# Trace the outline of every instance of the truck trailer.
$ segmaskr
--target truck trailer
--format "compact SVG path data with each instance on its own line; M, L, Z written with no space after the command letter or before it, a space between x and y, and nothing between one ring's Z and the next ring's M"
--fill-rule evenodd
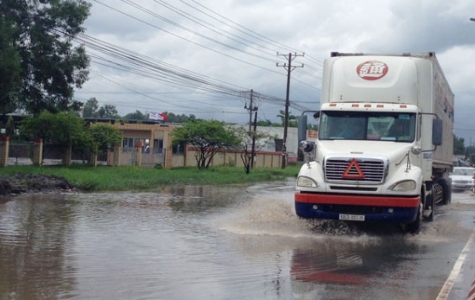
M315 142L306 141L302 128L306 128L305 119L301 116L299 126L299 146L306 159L298 174L295 196L295 210L298 217L310 219L333 219L345 221L376 222L393 222L401 224L407 232L418 233L422 220L433 221L435 206L451 203L451 184L449 176L452 169L453 155L454 96L434 53L373 54L332 52L330 57L324 61L320 106L314 113L314 118L319 119L318 137Z

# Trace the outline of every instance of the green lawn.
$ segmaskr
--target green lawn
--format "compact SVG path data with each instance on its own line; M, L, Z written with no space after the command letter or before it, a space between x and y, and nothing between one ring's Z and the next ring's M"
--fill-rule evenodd
M165 169L147 168L132 166L122 166L118 167L104 166L93 167L82 165L74 165L70 167L54 166L8 166L0 169L0 174L13 175L20 173L27 174L37 174L54 175L65 178L75 187L82 191L114 191L137 190L151 190L160 188L164 186L177 185L219 185L243 183L248 183L283 180L289 177L296 178L301 164L291 164L284 169L278 168L260 168L252 169L250 174L245 174L244 168L224 166L220 167L214 167L204 170L199 170L195 167L189 167L170 169Z

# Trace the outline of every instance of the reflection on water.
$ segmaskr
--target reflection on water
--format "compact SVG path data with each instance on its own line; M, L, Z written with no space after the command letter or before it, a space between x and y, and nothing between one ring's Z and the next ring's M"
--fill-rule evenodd
M238 186L225 188L206 187L191 187L168 188L159 193L115 193L20 196L10 201L3 201L0 207L0 299L53 299L74 297L84 299L116 299L149 298L186 299L194 289L202 285L215 285L208 280L221 272L226 274L228 270L225 252L216 240L219 232L210 228L206 221L211 216L246 198L245 187ZM222 252L222 265L215 268L207 266L209 261L216 261ZM187 282L187 289L181 286Z
M345 234L335 235L316 234L309 222L297 218L293 210L293 181L261 185L217 187L213 186L168 188L158 193L108 193L20 196L11 201L0 203L0 299L274 299L332 299L331 295L341 295L340 299L353 294L355 289L371 289L366 295L381 296L381 277L391 278L403 286L413 275L415 266L411 261L426 251L418 239L401 236L381 236ZM390 292L396 292L402 287L398 286ZM362 296L353 299L369 299Z
M359 292L357 299L385 299L388 295L387 289L391 288L391 283L399 280L406 281L414 276L415 265L405 265L406 260L401 260L401 252L408 258L412 256L423 254L421 248L409 242L404 237L400 236L383 242L369 241L365 243L358 243L344 239L330 243L319 243L313 242L294 250L292 255L290 272L292 276L294 289L298 290L309 291L325 299L343 299L349 295L349 290L340 288L349 286L353 291L365 291L364 296ZM414 290L403 290L390 297L393 299L426 299L414 297ZM397 269L403 269L402 274L398 274ZM380 277L386 277L385 281L380 281ZM384 289L374 288L383 285Z
M47 196L27 196L17 201L11 201L0 205L0 272L1 276L0 283L0 295L2 299L54 299L70 293L75 283L75 278L71 272L74 267L73 262L67 258L69 250L73 243L74 202L63 205L64 199L60 196L51 197Z

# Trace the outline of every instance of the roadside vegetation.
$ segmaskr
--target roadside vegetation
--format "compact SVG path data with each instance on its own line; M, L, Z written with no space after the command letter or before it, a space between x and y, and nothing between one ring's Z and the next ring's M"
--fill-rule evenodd
M149 191L169 186L200 185L252 184L252 183L284 180L288 178L296 178L301 164L289 164L285 169L275 168L255 168L248 174L244 173L242 168L226 166L214 167L210 167L205 170L200 170L195 167L188 167L171 169L155 168L147 168L132 166L115 167L103 166L93 167L82 165L73 165L69 167L55 166L9 166L2 168L2 174L12 176L18 174L36 174L53 175L65 178L74 187L83 192L122 191Z

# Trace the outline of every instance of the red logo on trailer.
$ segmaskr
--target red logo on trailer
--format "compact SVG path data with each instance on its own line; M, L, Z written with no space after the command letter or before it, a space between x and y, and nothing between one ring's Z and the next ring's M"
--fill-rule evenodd
M365 177L364 173L363 172L360 167L355 158L353 158L343 173L341 177L341 178L348 179L364 179Z
M388 71L388 66L384 62L376 61L367 61L357 66L357 75L366 80L376 80L380 79L386 75Z

